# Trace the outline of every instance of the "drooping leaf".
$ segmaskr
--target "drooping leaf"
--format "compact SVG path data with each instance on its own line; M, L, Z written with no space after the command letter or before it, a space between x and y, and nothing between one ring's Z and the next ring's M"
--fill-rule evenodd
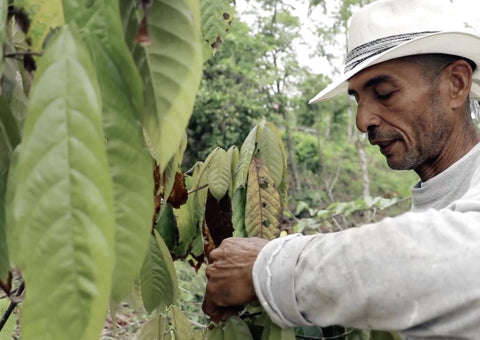
M136 44L135 39L135 35L138 29L139 23L137 16L137 1L119 1L120 11L121 16L122 20L122 26L124 33L126 43L130 50L133 50L133 48Z
M234 174L234 190L241 186L246 186L250 165L256 149L256 142L257 138L258 124L250 131L248 135L244 141L240 150L239 160Z
M230 197L232 197L235 189L234 185L235 185L234 181L235 173L240 157L240 152L237 146L232 146L226 151L229 155L231 166L231 180L229 192Z
M178 232L175 218L172 207L168 204L167 204L164 211L160 216L158 221L155 226L156 229L164 241L167 247L171 250L174 248L176 240L178 237Z
M188 191L185 182L185 178L182 172L177 171L174 177L175 178L173 187L168 197L167 202L174 208L178 208L182 205L186 203L188 198Z
M112 299L118 303L132 289L135 278L139 271L148 245L148 239L152 226L152 218L154 210L152 197L153 185L153 161L144 143L140 123L139 111L143 110L143 99L141 89L141 80L133 59L124 39L117 0L96 1L79 8L75 1L66 0L64 6L67 23L74 23L88 34L84 35L94 60L103 101L103 123L106 139L109 167L113 182L115 217L115 251L116 259L112 283ZM82 12L88 15L77 15Z
M136 340L149 340L158 339L159 337L160 331L160 327L159 327L161 323L160 319L164 319L164 316L157 314L156 314L148 320L142 327Z
M245 228L245 216L246 194L246 189L243 185L235 190L232 201L232 221L234 229L234 236L239 237L245 237L247 236Z
M172 306L169 313L171 316L171 325L174 331L174 337L171 336L171 332L166 338L166 340L170 339L171 340L189 339L190 340L202 340L204 335L199 331L194 331L190 323L183 312L180 308L176 306Z
M10 108L21 131L26 115L27 109L27 99L26 95L29 91L31 83L30 77L24 70L23 62L15 58L7 57L3 59L4 65L3 73L1 79L2 95L7 99L10 104ZM30 48L26 41L25 35L18 27L13 17L6 26L6 38L3 46L4 54L11 54L20 51L25 51Z
M280 196L276 188L273 180L268 169L260 159L254 158L250 166L248 178L248 184L246 196L245 224L247 235L251 237L261 237L267 239L272 239L278 236L280 231L279 229L282 210Z
M204 51L204 60L208 60L215 53L222 41L222 37L227 33L233 19L234 9L230 4L230 0L203 0L199 2L201 6L200 8L202 27L203 44L205 45Z
M181 142L177 151L168 163L164 171L161 175L161 182L163 187L161 189L164 197L169 197L174 186L176 179L177 173L181 172L181 167L183 158L187 145L187 138L185 133L184 137Z
M212 153L212 157L208 165L207 172L208 189L215 199L219 200L223 198L229 189L231 185L232 179L231 162L231 158L232 154L221 148L216 148Z
M195 0L179 0L175 1L161 0L155 0L148 14L148 28L151 38L151 44L146 48L137 47L135 55L144 83L145 113L143 117L143 122L147 143L162 172L171 158L177 150L181 142L191 114L202 72L202 52L201 48L199 3Z
M65 26L52 40L40 61L31 93L27 119L24 126L22 145L15 171L14 187L8 186L13 201L9 204L11 220L7 227L7 233L12 261L21 268L28 291L22 306L22 338L77 339L93 339L98 337L102 328L108 305L114 259L113 252L113 209L111 179L109 174L102 126L100 93L91 59L87 48L76 35Z
M286 171L286 155L281 138L277 130L273 124L264 121L260 125L260 130L257 141L258 152L256 156L263 161L269 170L277 188L280 188L284 176Z
M205 228L214 243L213 248L218 247L224 239L233 236L232 213L230 196L226 195L218 201L209 191L207 197L205 212L205 220L206 224Z
M12 161L14 148L20 143L20 132L18 123L10 109L9 104L3 96L0 96L0 280L5 280L10 267L6 237L5 203L6 186L8 177L8 172Z
M3 45L6 39L6 29L5 31L6 26L8 9L8 5L7 0L0 0L0 46L4 46ZM4 66L4 62L3 57L0 61L0 76L3 72Z
M16 6L27 9L31 22L30 28L28 34L32 42L32 47L34 51L41 51L43 42L52 28L64 26L64 15L63 11L62 0L16 0L15 2Z
M195 208L193 200L189 199L187 202L178 209L174 209L174 214L176 218L178 230L178 241L177 245L174 249L174 253L178 256L182 257L188 254L188 251L194 238L200 233L198 222L195 217ZM186 179L188 188L190 186L190 182L192 179L187 177Z
M149 245L140 273L141 285L143 302L146 310L150 312L157 308L164 308L174 303L178 296L178 287L176 273L170 253L168 249L160 235L155 230L154 235L151 235Z

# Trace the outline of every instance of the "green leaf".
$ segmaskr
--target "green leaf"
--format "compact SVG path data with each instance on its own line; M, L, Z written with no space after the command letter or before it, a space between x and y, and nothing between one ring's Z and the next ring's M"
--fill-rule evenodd
M231 158L232 154L221 148L216 148L212 153L212 158L208 165L207 172L208 187L210 191L213 196L218 201L222 199L230 188L232 180L231 162Z
M196 236L196 235L200 233L200 229L196 217L195 205L194 200L192 200L190 196L186 203L178 209L174 209L174 214L176 218L178 230L178 240L177 245L174 249L175 254L181 257L187 255L187 254L192 242ZM191 187L192 178L186 178L187 187Z
M13 339L14 332L15 330L16 314L12 313L0 332L0 340L9 340ZM1 298L0 301L0 316L4 316L7 309L10 303L10 299L6 298Z
M6 38L6 32L5 30L6 26L8 9L8 5L7 0L0 0L0 46L3 46ZM0 75L2 75L4 67L4 62L3 57L0 61Z
M162 172L180 144L192 112L197 90L201 79L203 61L200 37L200 22L199 5L197 0L155 0L148 14L148 28L151 39L151 44L143 50L138 48L136 58L144 83L145 113L143 121L147 142L154 157L157 161Z
M109 174L101 118L101 101L93 65L86 47L74 33L65 26L52 40L40 61L31 93L27 119L24 126L22 146L15 172L15 187L7 190L14 190L13 199L10 206L12 221L7 227L10 248L13 261L22 271L28 291L22 306L21 320L22 338L75 339L93 339L99 336L108 307L114 258L113 253L113 209L111 179Z
M214 55L219 43L222 41L221 37L225 35L229 28L233 19L234 9L230 4L230 0L204 0L200 1L200 8L202 27L202 32L203 42L205 46L204 51L205 51L204 60L208 60L213 55Z
M135 44L135 36L136 36L139 24L137 17L137 1L133 0L127 1L119 1L120 11L121 16L122 20L122 26L124 33L126 43L130 50L132 50Z
M31 22L28 34L30 36L32 43L32 47L34 51L41 51L43 42L52 28L64 26L64 15L62 5L62 0L15 0L15 6L27 9Z
M229 191L230 196L233 196L233 193L235 189L234 185L235 185L234 181L235 171L239 162L240 157L240 153L238 148L236 146L232 146L226 151L229 155L231 166L231 183Z
M134 281L141 267L148 244L149 235L152 227L153 205L153 161L144 143L138 113L143 110L142 84L137 68L124 40L117 0L94 1L87 11L94 14L95 20L90 20L90 16L76 18L76 24L86 33L85 38L89 45L96 69L103 101L103 123L106 140L109 167L113 182L115 217L115 251L116 259L112 282L112 299L119 303L132 288ZM69 0L65 2L65 7L71 6L73 2Z
M380 331L372 330L370 333L370 340L401 340L401 338L398 334L391 332Z
M5 198L9 167L12 161L13 151L20 142L20 132L17 121L10 109L9 104L5 98L0 96L0 280L5 280L10 268L6 236L5 203Z
M260 131L257 140L257 146L258 152L256 157L262 159L269 170L277 188L280 188L286 169L286 156L281 138L276 128L270 123L264 122L260 124Z
M249 168L256 149L256 142L257 138L258 124L250 131L248 135L244 141L240 150L239 160L234 174L234 190L241 186L246 186L247 182Z
M224 327L224 338L230 340L253 340L253 336L252 336L247 324L241 318L234 316L227 318Z
M164 321L164 317L160 315L156 314L145 323L141 329L139 334L136 340L147 340L158 339L160 334L160 325L163 324L160 320Z
M170 204L164 204L165 208L160 216L158 221L155 227L164 241L167 247L172 250L175 244L175 241L178 236L178 234L175 217L173 213L173 209Z
M192 326L181 309L173 305L170 311L172 327L174 331L175 337L167 337L167 339L175 340L177 339L202 340L203 338L201 332L193 330Z
M261 237L267 239L273 239L279 235L280 220L282 211L280 196L276 189L272 178L267 167L260 159L254 158L250 166L248 180L248 184L246 196L245 215L245 226L248 237Z
M282 328L275 324L267 317L264 324L264 329L261 336L261 340L296 340L294 328Z
M207 336L207 340L224 340L224 334L223 327L222 325L218 325L212 329L208 329L206 334Z
M247 236L245 228L245 213L246 195L246 191L245 187L240 187L235 190L232 200L232 221L234 229L234 237L245 237Z
M149 247L146 253L144 261L140 273L142 296L145 308L148 312L152 312L157 307L161 309L173 304L178 296L178 287L176 274L172 259L169 251L163 240L156 231L150 238Z

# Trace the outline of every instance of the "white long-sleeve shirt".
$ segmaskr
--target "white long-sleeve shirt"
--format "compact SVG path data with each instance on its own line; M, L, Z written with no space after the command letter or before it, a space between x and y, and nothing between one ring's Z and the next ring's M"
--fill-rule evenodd
M337 324L356 328L400 331L406 339L480 339L480 144L477 144L471 151L442 173L412 189L413 204L411 211L394 218L387 218L379 222L335 233L306 236L296 234L271 241L263 248L254 265L253 276L256 293L262 305L274 322L283 327L302 325L327 326Z

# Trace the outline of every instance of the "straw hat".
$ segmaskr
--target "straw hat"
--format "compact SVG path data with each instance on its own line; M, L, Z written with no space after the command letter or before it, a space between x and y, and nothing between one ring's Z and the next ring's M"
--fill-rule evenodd
M310 100L309 104L328 99L347 91L349 79L362 70L378 63L404 56L433 53L441 53L455 55L467 58L476 64L477 68L473 74L473 81L470 95L470 99L480 99L480 37L472 32L459 11L449 0L378 0L364 7L353 16L350 24L344 74Z

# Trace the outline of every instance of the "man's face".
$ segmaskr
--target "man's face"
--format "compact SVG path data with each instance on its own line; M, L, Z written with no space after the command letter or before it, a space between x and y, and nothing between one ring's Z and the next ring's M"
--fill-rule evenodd
M368 134L370 143L379 146L380 150L387 160L388 165L393 169L403 170L414 169L421 175L436 162L441 155L452 128L452 123L448 118L442 102L442 84L439 76L430 81L422 74L420 66L409 62L398 60L392 60L371 67L359 73L349 80L349 93L356 98L358 105L356 122L359 130Z

